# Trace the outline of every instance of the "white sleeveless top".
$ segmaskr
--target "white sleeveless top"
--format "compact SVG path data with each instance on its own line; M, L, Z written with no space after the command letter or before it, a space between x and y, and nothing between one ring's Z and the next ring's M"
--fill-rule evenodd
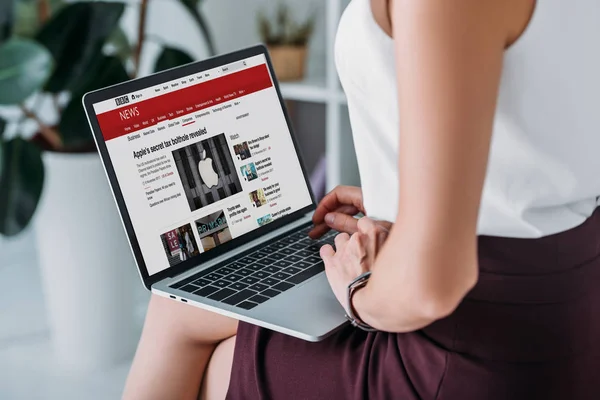
M518 41L506 51L494 127L490 157L479 216L478 234L513 237L540 237L567 230L582 223L600 203L600 9L600 0L539 0L527 30ZM352 0L341 19L336 42L336 64L347 97L366 210L371 217L393 221L396 215L398 196L398 177L397 164L399 129L393 40L378 26L373 17L369 0Z

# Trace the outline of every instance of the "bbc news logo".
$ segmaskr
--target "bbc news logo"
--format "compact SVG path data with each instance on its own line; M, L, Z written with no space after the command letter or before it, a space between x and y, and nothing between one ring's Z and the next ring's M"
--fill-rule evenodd
M115 99L116 105L119 106L130 103L129 102L129 97L126 95Z

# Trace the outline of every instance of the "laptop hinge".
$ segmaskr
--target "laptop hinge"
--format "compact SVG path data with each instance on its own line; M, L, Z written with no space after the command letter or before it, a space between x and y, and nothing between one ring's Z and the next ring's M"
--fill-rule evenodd
M268 241L291 230L293 230L308 222L311 222L312 212L310 212L303 217L288 224L280 228L261 236L261 237L254 240L229 251L226 253L190 269L177 275L165 278L158 282L170 281L176 279L183 279L197 273L202 270L211 267L245 252L259 245L264 242Z

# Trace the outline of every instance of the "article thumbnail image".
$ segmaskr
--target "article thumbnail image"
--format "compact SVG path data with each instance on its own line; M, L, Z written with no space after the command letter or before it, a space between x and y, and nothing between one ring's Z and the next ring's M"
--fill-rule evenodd
M194 211L238 193L242 191L240 180L224 134L221 134L189 145L172 152L190 209Z
M196 226L204 251L206 251L216 247L232 239L231 233L225 216L224 211L217 211L217 212L210 214L195 221Z
M191 225L189 223L178 228L169 231L162 234L161 238L164 250L170 266L178 264L200 253L192 229Z
M243 178L245 181L249 182L253 180L258 178L258 176L254 162L240 167L240 168Z
M251 153L247 142L242 142L244 143L234 145L234 152L239 160L244 160L251 157L252 155Z
M254 208L255 207L260 207L265 204L267 203L266 198L263 189L259 189L249 193L250 200Z
M259 226L263 226L273 221L271 213L257 219L257 222Z

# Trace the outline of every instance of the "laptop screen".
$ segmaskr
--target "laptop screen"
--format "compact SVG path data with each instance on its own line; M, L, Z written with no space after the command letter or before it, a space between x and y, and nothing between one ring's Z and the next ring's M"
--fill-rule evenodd
M312 202L299 159L264 55L261 54L93 104L93 106L149 275L153 275L202 254L284 216L309 206Z

